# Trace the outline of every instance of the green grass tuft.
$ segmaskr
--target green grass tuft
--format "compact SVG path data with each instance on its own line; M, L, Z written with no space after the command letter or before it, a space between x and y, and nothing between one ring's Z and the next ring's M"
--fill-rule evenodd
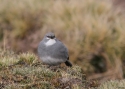
M107 81L103 83L103 84L98 87L98 89L125 89L125 80L109 80L111 81Z

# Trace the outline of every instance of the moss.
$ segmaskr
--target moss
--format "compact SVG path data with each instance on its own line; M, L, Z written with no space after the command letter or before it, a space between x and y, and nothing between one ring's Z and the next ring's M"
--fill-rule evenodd
M1 86L5 89L14 89L18 87L20 89L27 89L31 88L35 89L38 88L42 89L43 88L52 89L59 88L72 87L74 89L77 87L81 88L85 86L82 85L83 78L82 77L82 69L78 66L74 66L71 68L65 67L67 66L61 67L48 67L47 65L43 65L42 63L38 61L37 57L32 53L24 53L16 54L6 50L2 53L0 63L1 61L2 65L0 68L0 72ZM17 60L16 62L12 60ZM3 63L3 58L4 58L4 62ZM5 59L6 58L8 58L8 60ZM17 59L14 58L17 57ZM8 61L9 60L11 61ZM3 66L4 65L6 66Z

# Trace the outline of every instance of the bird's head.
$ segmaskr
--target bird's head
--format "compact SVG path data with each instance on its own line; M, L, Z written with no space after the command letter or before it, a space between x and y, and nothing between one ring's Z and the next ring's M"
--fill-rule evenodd
M46 39L55 39L55 34L51 32L50 32L45 35Z

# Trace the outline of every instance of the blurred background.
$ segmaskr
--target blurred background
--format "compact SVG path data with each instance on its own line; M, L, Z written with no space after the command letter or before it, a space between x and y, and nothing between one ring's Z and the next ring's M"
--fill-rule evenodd
M56 37L62 41L67 47L69 51L70 59L73 64L81 66L83 70L83 72L87 74L87 79L98 79L101 81L112 79L121 79L125 78L125 15L124 11L125 5L125 0L12 0L0 0L0 49L3 49L3 51L6 49L15 51L17 53L30 51L35 53L37 56L37 48L38 44L42 39L45 34L50 31L55 33Z

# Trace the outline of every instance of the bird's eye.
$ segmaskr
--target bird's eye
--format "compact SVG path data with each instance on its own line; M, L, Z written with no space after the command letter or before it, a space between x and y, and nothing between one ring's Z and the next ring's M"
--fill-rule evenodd
M54 39L56 37L54 36L47 36L47 38Z
M46 37L51 38L51 36L48 36Z

